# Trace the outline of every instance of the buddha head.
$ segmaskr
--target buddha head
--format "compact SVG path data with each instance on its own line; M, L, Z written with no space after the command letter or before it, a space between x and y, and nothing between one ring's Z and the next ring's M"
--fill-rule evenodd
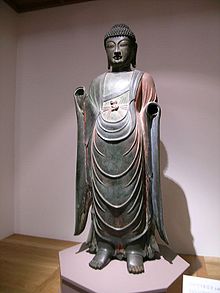
M104 38L104 44L108 60L108 69L111 69L111 71L131 71L131 64L135 69L136 65L136 58L137 46L136 39L134 34L127 25L123 24L115 24L108 33L107 32Z

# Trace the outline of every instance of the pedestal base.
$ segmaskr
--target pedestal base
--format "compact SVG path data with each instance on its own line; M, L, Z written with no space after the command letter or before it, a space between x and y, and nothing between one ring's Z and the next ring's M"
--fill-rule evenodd
M113 260L102 270L95 270L89 267L89 263L94 255L88 253L84 251L76 254L81 246L79 245L63 250L59 254L61 277L61 283L62 293L82 293L86 292L111 293L152 292L165 292L172 283L188 268L189 264L177 255L175 255L167 248L163 246L161 249L162 256L160 260L147 261L144 263L145 273L136 275L130 274L127 271L127 265L125 261Z

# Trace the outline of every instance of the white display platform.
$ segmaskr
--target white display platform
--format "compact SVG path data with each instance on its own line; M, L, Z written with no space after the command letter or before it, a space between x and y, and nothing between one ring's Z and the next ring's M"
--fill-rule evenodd
M79 245L63 250L59 254L61 277L61 293L82 293L86 292L107 293L114 293L155 292L166 292L168 288L190 265L179 256L174 254L167 248L164 249L165 254L169 253L168 257L162 257L158 260L148 261L144 262L145 273L136 275L130 274L127 271L127 266L126 261L112 260L103 270L95 270L89 267L89 263L94 256L85 251L77 253L81 245ZM169 259L169 261L164 258Z

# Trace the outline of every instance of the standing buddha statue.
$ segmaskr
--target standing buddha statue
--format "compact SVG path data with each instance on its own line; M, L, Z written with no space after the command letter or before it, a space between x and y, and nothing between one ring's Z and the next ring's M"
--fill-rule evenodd
M78 127L77 163L76 180L76 222L75 235L79 235L84 230L90 206L91 206L91 227L87 243L90 252L95 254L89 265L95 269L102 269L113 259L126 260L128 271L135 274L144 272L143 261L149 259L159 258L159 250L155 235L155 229L157 229L161 238L167 243L167 237L164 228L160 185L159 150L159 124L161 111L158 102L154 81L149 74L136 69L136 58L137 48L136 37L127 25L118 24L113 26L103 39L108 61L108 71L94 79L87 95L84 87L77 88L74 93Z

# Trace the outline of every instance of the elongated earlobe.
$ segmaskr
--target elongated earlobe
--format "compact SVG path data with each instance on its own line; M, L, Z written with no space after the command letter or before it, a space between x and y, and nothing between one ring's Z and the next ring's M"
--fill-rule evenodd
M134 52L133 50L134 54L133 52L133 59L132 57L131 63L134 69L135 67L136 69L136 61L137 47L137 43L135 43L133 48Z

